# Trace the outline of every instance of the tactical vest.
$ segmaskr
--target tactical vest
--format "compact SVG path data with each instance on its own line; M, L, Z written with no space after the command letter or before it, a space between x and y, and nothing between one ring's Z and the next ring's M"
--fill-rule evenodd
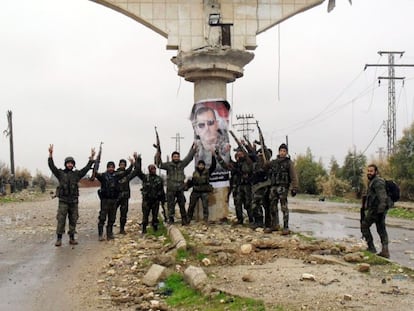
M184 169L181 164L181 162L180 162L176 164L171 162L169 165L167 172L168 176L167 181L167 188L174 191L177 190L183 190L184 182L185 178Z
M107 172L103 174L103 181L101 184L101 194L102 198L109 199L118 199L120 193L119 186L118 178L114 175L116 174L111 174Z
M201 172L200 172L196 169L193 174L192 178L193 184L193 190L197 192L208 192L212 191L212 187L209 183L209 170L205 169Z
M285 158L281 159L277 159L272 161L272 163L270 173L271 185L281 186L285 186L285 187L289 186L290 182L291 182L290 175L290 168L291 162L289 158Z
M235 173L236 183L239 185L244 185L251 184L251 178L253 170L252 165L246 162L248 161L244 160L240 162L236 162Z
M163 187L163 183L162 178L156 175L147 175L142 181L142 186L141 191L143 199L149 201L154 201L158 200L161 201L165 201L165 195Z
M79 175L75 172L77 171L62 170L61 173L61 177L59 181L59 187L58 196L60 200L68 202L78 202L79 192L78 184L79 180Z

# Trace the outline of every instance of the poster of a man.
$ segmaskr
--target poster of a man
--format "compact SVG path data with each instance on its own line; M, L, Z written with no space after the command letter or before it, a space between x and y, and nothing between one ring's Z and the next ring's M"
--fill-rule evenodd
M217 150L225 161L229 161L230 155L230 146L229 142L228 129L230 105L226 100L219 99L217 100L206 100L194 103L190 118L193 126L195 138L198 142L198 150L195 156L195 160L196 164L200 160L204 160L208 168L210 166L212 154ZM213 183L224 182L223 185L217 184L214 186L228 186L229 172L217 164L217 168L212 174L210 180Z

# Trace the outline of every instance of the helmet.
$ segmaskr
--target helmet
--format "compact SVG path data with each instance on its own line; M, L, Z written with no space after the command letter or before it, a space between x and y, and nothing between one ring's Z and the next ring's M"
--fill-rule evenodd
M64 162L65 167L68 162L72 162L75 167L75 161L73 157L69 156L70 157L66 157L64 161Z

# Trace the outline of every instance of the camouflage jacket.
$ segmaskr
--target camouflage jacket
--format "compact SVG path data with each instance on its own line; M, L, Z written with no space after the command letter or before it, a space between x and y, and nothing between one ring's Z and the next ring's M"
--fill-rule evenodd
M86 166L80 170L58 169L55 165L52 157L48 157L48 165L54 176L58 179L59 185L57 190L57 196L60 201L68 203L78 203L79 192L79 188L78 184L82 177L84 177L91 168L94 162L95 161L89 160Z
M375 210L379 213L384 213L386 209L390 206L390 199L386 193L385 180L377 176L369 182L367 191L366 204L367 209L371 210Z
M298 187L298 181L296 173L293 162L287 157L282 158L278 156L277 158L269 162L267 166L269 169L269 175L271 182L271 186L282 186L287 188L291 187L292 189L297 191Z

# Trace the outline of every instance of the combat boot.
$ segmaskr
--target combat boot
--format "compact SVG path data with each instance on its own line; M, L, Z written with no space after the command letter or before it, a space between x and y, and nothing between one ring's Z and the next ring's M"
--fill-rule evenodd
M267 228L264 228L263 232L266 233L272 233L273 231L273 229L269 227L265 227Z
M125 224L123 221L120 225L120 229L119 233L122 234L126 235L124 234L126 234L125 228Z
M377 252L374 244L371 240L370 242L367 242L368 246L367 251L372 253L375 254Z
M75 234L70 234L70 238L69 243L71 245L77 245L78 243L77 239L76 241L74 235Z
M282 231L282 235L289 235L290 233L290 231L288 227L288 222L286 221L284 221L284 226Z
M389 252L388 245L382 245L382 249L380 253L376 254L379 256L386 258L390 258L390 254Z
M57 234L57 239L55 243L56 248L57 247L60 247L62 244L62 234Z
M153 229L154 232L158 231L158 224L154 224L152 225Z
M168 222L169 226L170 225L174 224L174 217L169 217Z
M98 225L98 231L99 241L104 241L103 234L103 227L102 225Z
M111 240L114 239L113 231L113 227L111 226L107 226L106 229L107 236L107 240Z

